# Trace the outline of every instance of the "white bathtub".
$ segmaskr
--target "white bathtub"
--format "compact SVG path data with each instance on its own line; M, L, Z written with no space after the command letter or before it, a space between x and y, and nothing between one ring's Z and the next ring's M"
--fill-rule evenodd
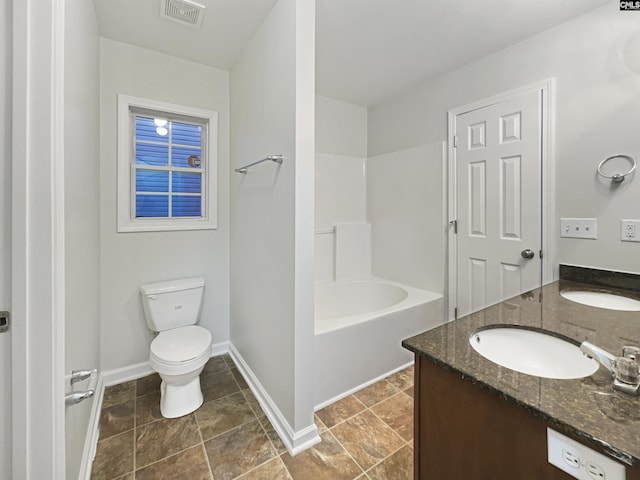
M443 300L442 295L379 279L331 282L315 284L315 384L314 401L317 410L394 372L412 363L412 355L400 345L403 339L442 324L444 320Z

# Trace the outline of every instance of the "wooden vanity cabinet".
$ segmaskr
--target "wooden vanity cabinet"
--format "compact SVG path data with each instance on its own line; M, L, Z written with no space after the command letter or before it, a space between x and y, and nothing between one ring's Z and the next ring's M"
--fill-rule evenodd
M547 422L516 405L444 368L439 367L420 355L416 355L415 371L414 464L414 479L419 480L566 480L574 478L547 462ZM640 480L640 470L627 468L627 480Z

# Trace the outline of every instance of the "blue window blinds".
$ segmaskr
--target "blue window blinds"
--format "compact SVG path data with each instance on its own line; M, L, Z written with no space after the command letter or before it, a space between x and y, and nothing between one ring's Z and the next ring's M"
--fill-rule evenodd
M134 114L135 120L134 151L134 161L131 166L135 181L134 209L136 218L158 218L203 217L204 193L204 179L206 164L203 154L204 146L203 123L155 117L142 114Z

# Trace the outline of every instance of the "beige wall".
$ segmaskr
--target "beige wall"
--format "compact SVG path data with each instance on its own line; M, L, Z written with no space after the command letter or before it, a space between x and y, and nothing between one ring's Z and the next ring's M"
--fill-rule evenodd
M140 284L192 276L204 276L207 281L200 325L210 329L214 344L229 340L229 232L228 209L228 165L229 107L228 72L102 38L100 42L100 85L101 105L100 170L101 256L100 269L101 291L100 313L101 323L101 364L104 371L147 361L152 337L146 326L138 291ZM119 93L209 110L218 111L218 230L139 233L116 233L116 98Z
M637 57L640 40L640 25L636 16L620 11L616 1L607 5L451 73L435 79L369 110L368 155L379 155L446 139L446 115L448 110L509 90L549 78L555 78L554 97L552 101L552 149L555 171L556 218L550 219L557 231L560 217L597 217L599 236L597 241L552 238L551 247L557 249L557 261L616 270L640 272L640 244L619 241L620 218L639 218L640 199L639 176L626 182L618 189L611 189L609 184L596 177L596 167L601 160L613 154L626 153L640 160L640 145L637 140L638 113L640 109L640 62ZM433 164L432 175L442 176L442 169ZM433 204L433 209L440 210L443 205Z

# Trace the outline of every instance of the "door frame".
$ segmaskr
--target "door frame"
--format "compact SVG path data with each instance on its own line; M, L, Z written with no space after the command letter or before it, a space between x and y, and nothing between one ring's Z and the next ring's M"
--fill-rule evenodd
M11 299L12 309L12 461L13 477L29 480L65 478L64 340L65 336L64 203L64 0L45 2L25 0L13 3L12 124L12 207Z
M554 176L555 164L553 140L552 109L554 102L554 78L549 78L467 104L448 111L447 156L447 227L447 318L450 322L456 318L457 296L457 237L454 231L453 221L457 220L457 183L456 150L454 144L456 116L534 92L541 92L541 127L542 140L540 161L542 170L541 227L541 242L543 254L541 265L542 271L542 286L557 279L556 254L556 244L551 241L555 236L555 180Z

